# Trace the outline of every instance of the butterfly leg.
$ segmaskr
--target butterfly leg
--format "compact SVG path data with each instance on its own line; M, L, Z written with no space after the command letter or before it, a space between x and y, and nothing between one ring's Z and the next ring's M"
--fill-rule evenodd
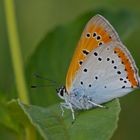
M64 108L70 109L72 113L72 117L74 121L75 119L74 111L71 104L69 102L68 104L64 103L60 103L60 107L62 111L62 117L64 114Z
M64 116L64 104L66 103L60 103L60 107L62 112L61 113L62 116Z
M64 103L60 103L60 107L62 112L62 117L64 114L64 108L70 109L69 104Z
M74 110L73 109L71 104L69 102L69 109L71 109L73 121L75 120Z
M89 100L87 101L97 107L104 108L108 108L105 106L103 106L99 104L97 104Z

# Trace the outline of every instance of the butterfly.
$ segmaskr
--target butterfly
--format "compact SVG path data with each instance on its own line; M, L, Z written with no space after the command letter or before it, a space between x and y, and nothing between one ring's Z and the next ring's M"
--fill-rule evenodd
M75 119L74 110L87 110L95 107L106 108L102 104L112 100L119 97L123 96L140 87L140 79L138 75L138 70L132 57L130 53L121 41L117 33L110 23L102 16L98 14L91 18L85 27L77 47L75 51L67 73L66 80L66 85L59 88L57 91L58 96L66 102L60 103L62 111L62 116L64 112L64 108L70 109L72 113L73 120Z

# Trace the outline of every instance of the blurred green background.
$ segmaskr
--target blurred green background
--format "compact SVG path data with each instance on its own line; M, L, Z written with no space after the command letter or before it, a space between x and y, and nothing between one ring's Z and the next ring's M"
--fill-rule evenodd
M58 26L63 25L70 23L82 15L90 11L95 10L96 14L101 11L99 10L106 9L109 13L118 12L125 9L137 17L137 23L136 27L126 41L124 40L124 44L126 44L128 48L132 53L133 56L136 61L137 66L140 68L140 48L139 44L140 36L140 0L108 0L104 1L94 0L70 0L72 1L64 0L28 0L30 1L22 0L15 0L16 17L18 28L21 46L22 56L23 56L24 64L27 65L30 58L34 53L38 45L42 40L47 33L54 29ZM140 90L138 90L120 99L122 109L121 111L120 118L117 130L111 140L140 140L140 108L139 110L140 102L140 93L139 95ZM3 0L0 0L0 45L0 67L1 65L0 74L0 94L3 98L3 94L9 100L13 98L17 97L16 85L15 82L12 65L7 34L4 6ZM14 140L14 136L12 132L7 132L6 128L0 125L0 137L7 139L12 137ZM43 105L45 106L45 103L41 103L36 101L34 104ZM131 21L127 27L131 28ZM44 97L44 93L37 93ZM40 89L37 89L37 92L39 92ZM34 94L31 95L34 96Z

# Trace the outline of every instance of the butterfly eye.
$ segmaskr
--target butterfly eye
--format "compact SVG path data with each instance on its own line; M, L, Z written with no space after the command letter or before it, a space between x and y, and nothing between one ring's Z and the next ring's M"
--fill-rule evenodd
M91 34L89 33L87 33L86 36L88 38L90 38Z
M60 90L60 95L63 96L64 94L63 89Z
M64 96L66 92L66 90L64 86L63 86L57 90L58 92L57 91L58 96L62 99L64 99Z

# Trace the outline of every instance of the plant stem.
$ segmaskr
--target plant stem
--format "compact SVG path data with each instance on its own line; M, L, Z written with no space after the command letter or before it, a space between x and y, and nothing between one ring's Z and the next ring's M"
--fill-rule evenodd
M15 83L16 81L18 95L20 99L23 103L29 104L29 100L27 92L27 90L25 82L24 71L24 67L22 59L22 57L20 49L20 45L19 41L18 34L16 26L15 10L14 4L14 0L4 0L5 10L6 19L7 27L8 37L9 39L9 43L11 54L13 66L15 77Z
M36 132L33 126L31 125L29 125L29 126L25 128L26 138L28 140L36 140Z
M24 72L24 66L21 53L20 46L19 38L17 28L16 22L15 9L14 4L14 0L4 0L5 12L6 17L7 29L9 41L9 45L11 53L12 60L14 72L16 85L17 85L17 89L18 95L21 101L26 104L29 104L28 92L27 91L25 79ZM29 140L35 140L35 131L33 127L29 124L25 129L26 135L26 139Z

